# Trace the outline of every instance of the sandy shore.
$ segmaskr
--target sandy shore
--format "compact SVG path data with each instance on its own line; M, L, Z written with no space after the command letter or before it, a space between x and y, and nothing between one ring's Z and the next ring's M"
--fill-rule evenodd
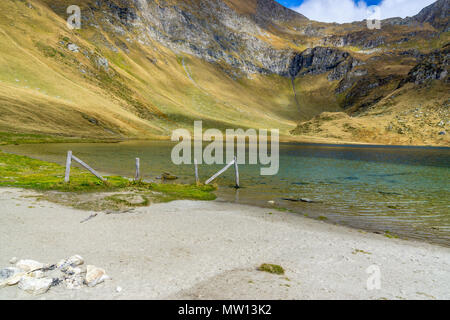
M62 286L52 288L48 293L38 296L29 295L15 287L0 288L0 299L276 299L450 299L450 249L424 243L394 239L313 220L290 213L228 203L180 201L141 208L122 214L101 214L84 223L79 223L90 216L91 212L76 210L32 198L35 192L16 189L0 189L0 267L8 267L11 257L33 259L46 263L53 263L75 254L83 256L88 263L104 268L113 279L92 288L69 290ZM381 273L381 290L368 290L366 269L372 265L380 266ZM274 263L286 268L286 276L280 276L255 270L261 263ZM124 289L119 293L115 291L118 286Z

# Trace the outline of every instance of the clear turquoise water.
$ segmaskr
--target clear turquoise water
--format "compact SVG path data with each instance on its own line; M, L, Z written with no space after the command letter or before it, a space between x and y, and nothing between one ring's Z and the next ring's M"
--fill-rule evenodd
M237 191L233 188L234 182L233 169L226 173L216 181L219 185L218 195L220 200L259 205L270 209L269 200L275 201L278 207L288 208L298 213L306 214L312 217L326 216L328 221L373 231L382 232L388 231L399 236L429 241L450 246L450 183L450 148L416 148L281 144L280 149L280 170L277 176L260 176L259 165L240 165L242 189ZM170 156L173 144L169 142L126 142L118 144L56 144L12 146L2 147L2 150L64 164L67 150L71 150L80 158L101 172L132 177L134 173L134 159L140 156L142 169L147 179L154 179L163 172L168 171L179 176L181 182L194 182L194 170L192 165L177 166L171 163ZM200 174L203 182L223 166L219 165L207 166L203 164L200 168ZM297 203L281 200L285 198L308 198L318 203Z

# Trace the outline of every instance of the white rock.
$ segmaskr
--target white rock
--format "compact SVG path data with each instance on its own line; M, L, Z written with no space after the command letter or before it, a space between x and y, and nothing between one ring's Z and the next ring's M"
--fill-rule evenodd
M0 269L0 280L5 280L10 278L16 274L18 273L22 273L23 272L21 269L13 267L7 267L9 268Z
M64 259L62 260L61 260L56 264L57 268L61 268L62 266L66 264L66 260Z
M45 275L43 271L38 270L36 271L35 271L31 273L27 274L31 277L38 279L43 278Z
M84 259L79 255L74 255L67 259L61 260L56 264L57 268L64 272L70 267L75 267L84 264Z
M12 257L14 258L10 259L9 263L12 264L16 264L18 262L18 258L16 257Z
M68 49L73 52L78 53L79 51L79 47L75 44L72 43L68 45Z
M27 272L31 272L36 270L44 268L44 264L34 260L20 260L16 263L16 267L17 267Z
M111 278L106 274L105 270L92 265L88 265L87 267L87 271L85 279L85 282L89 287L93 287L107 280Z
M74 267L70 266L66 268L65 268L63 272L69 275L79 275L85 273L87 271L85 267Z
M122 287L118 286L117 288L116 286L116 292L120 293L122 291Z
M77 290L82 288L84 280L82 276L78 275L77 275L66 278L64 281L65 284L67 289L73 290Z
M8 285L12 285L17 284L21 277L25 275L26 273L21 269L13 267L8 267L10 268L5 268L0 270L0 288L4 287Z
M75 255L67 259L67 263L73 267L78 266L84 264L84 259L79 255Z
M267 202L270 204L273 205L275 204L275 201L271 201L273 200Z
M31 294L42 294L47 292L51 286L53 280L48 278L44 278L38 279L31 277L25 276L23 277L22 277L18 285L19 288Z

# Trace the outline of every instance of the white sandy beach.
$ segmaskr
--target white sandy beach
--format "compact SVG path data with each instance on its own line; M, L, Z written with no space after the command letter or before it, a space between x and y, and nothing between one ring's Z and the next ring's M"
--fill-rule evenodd
M107 215L102 213L85 223L79 223L93 213L80 211L28 197L38 193L18 189L2 188L0 192L0 268L8 267L10 258L31 259L46 263L54 263L75 254L81 255L87 262L105 269L112 279L93 288L69 290L62 286L52 288L46 294L35 296L20 290L15 286L0 289L0 299L450 299L450 249L425 243L395 239L316 221L295 214L229 203L180 201L136 209L129 213ZM372 265L379 265L381 272L381 290L368 290L366 285L369 275L365 270ZM255 270L262 263L278 264L286 269L285 277ZM119 286L124 289L119 293L115 290Z

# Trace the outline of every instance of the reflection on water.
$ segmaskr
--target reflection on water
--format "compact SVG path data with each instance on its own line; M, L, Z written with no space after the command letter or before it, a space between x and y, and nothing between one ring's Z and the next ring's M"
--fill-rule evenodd
M329 221L374 231L389 232L408 237L427 240L450 246L449 174L450 160L450 148L414 148L335 146L281 144L280 149L280 170L277 176L260 176L260 165L240 165L241 183L244 187L238 191L230 187L234 185L233 169L226 173L216 181L220 186L218 194L220 199L270 207L266 201L274 200L279 206L312 216L326 216ZM73 150L76 155L101 172L124 175L130 177L134 175L134 159L140 156L142 170L146 178L153 179L164 171L168 171L179 176L182 182L194 183L194 168L190 165L175 166L171 161L170 156L173 144L169 142L128 142L117 144L59 144L14 146L2 147L3 150L64 164L66 150ZM224 165L207 166L203 164L200 168L200 175L203 182ZM281 198L308 198L316 203L310 203L285 201Z

